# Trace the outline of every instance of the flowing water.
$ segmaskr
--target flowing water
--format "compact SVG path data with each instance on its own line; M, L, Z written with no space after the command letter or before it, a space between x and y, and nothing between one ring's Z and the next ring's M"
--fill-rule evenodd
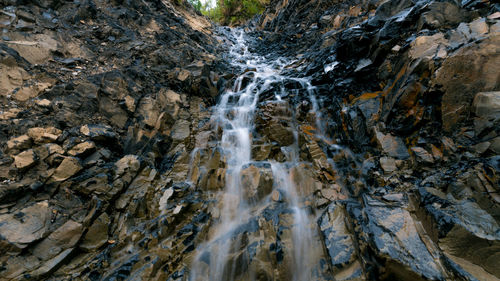
M317 269L310 264L318 264L316 224L313 215L308 212L291 176L291 170L299 164L299 149L297 128L293 132L294 140L292 145L280 147L285 158L279 162L273 159L259 162L252 159L252 136L255 129L255 118L259 105L259 95L272 89L274 95L271 99L279 104L287 94L285 87L277 89L270 87L287 79L295 81L309 96L312 111L316 113L318 106L314 94L314 89L306 79L289 77L280 74L291 62L281 58L270 61L264 57L249 52L244 32L240 30L232 30L234 41L229 54L234 67L244 70L244 73L237 78L231 90L227 90L222 94L212 117L215 129L222 129L222 136L218 144L226 158L227 164L225 189L220 193L219 218L215 223L206 242L198 246L197 253L190 267L190 280L247 280L258 279L257 274L247 265L249 261L236 257L232 254L244 244L243 237L240 233L243 226L248 224L270 201L271 194L259 200L249 199L243 183L241 174L243 170L251 165L272 171L273 184L272 189L283 197L293 221L290 226L292 246L284 255L289 264L289 280L299 281L310 280ZM319 114L314 114L317 118L316 127L321 129Z

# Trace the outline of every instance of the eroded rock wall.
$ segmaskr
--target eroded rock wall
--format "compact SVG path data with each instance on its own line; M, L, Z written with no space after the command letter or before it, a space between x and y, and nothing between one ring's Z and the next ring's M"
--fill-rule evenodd
M174 177L185 178L189 157L188 151L195 146L197 133L209 117L208 108L213 104L218 91L216 85L223 68L219 66L217 54L221 46L214 37L212 24L187 5L173 1L0 1L0 100L0 141L2 148L0 155L0 280L65 279L97 280L127 278L132 272L141 279L169 277L173 271L159 264L165 261L174 262L175 251L158 249L160 259L137 255L137 251L127 247L147 247L147 239L169 235L175 231L161 215L166 206L157 204ZM144 262L158 264L139 274L131 267ZM145 224L155 225L145 238ZM175 162L177 171L171 170Z

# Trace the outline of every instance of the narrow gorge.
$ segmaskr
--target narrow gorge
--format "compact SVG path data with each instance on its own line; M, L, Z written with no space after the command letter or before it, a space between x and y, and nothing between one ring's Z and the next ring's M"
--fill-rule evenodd
M261 280L500 280L500 3L486 0L270 0L264 12L238 27L218 26L185 1L134 0L0 0L0 280Z

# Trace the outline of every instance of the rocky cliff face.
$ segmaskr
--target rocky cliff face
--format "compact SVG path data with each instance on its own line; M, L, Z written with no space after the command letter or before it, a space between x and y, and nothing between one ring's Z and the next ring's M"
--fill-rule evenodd
M0 279L80 278L84 280L110 279L128 276L139 259L137 252L122 247L129 244L145 246L144 234L131 236L138 226L145 223L162 225L167 222L159 217L162 208L158 204L162 191L171 185L174 173L179 179L189 160L188 151L194 147L196 133L209 114L208 110L218 92L214 81L218 80L216 52L219 46L213 34L212 24L186 7L165 1L2 1L0 13L1 40L0 45L0 119L2 151L0 157ZM162 235L169 235L176 230L165 227ZM159 271L168 276L171 270Z
M194 280L194 272L201 272L196 281L215 276L223 280L500 280L500 91L500 6L488 1L338 1L272 0L266 12L247 27L248 49L258 57L280 62L279 79L261 80L262 70L241 63L227 52L237 41L228 29L217 28L178 1L28 1L0 0L0 100L0 181L0 280ZM229 129L217 123L216 114L225 93L248 88L254 83L258 89L251 121L249 162L236 174L231 172L234 164L223 139ZM230 245L219 275L214 275L207 253L211 241L224 239ZM240 201L249 205L239 224L233 217L230 222L237 227L218 237L226 208ZM242 199L233 199L227 189L237 174ZM235 120L239 109L226 111L228 120ZM238 104L242 96L230 97L223 104ZM307 250L297 252L297 241L306 241Z

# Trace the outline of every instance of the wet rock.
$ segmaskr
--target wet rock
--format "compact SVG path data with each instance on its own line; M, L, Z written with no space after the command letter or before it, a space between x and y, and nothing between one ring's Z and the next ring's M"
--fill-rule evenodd
M11 138L7 143L7 151L21 151L25 149L30 148L32 144L32 139L27 135L22 135L22 136Z
M79 223L72 220L69 220L53 232L46 238L38 244L33 248L33 255L42 260L48 260L56 256L66 249L71 248L79 241L81 236L83 232L83 226Z
M226 164L226 160L221 149L211 149L207 151L199 150L195 157L193 164L198 162L203 165L200 167L192 167L191 172L191 178L193 182L197 182L200 187L204 189L213 190L222 190L225 186L226 174L226 170L225 168Z
M476 113L475 94L498 91L497 49L496 31L500 30L495 2L467 0L460 4L449 1L374 1L363 3L348 1L271 0L267 13L253 22L263 30L247 30L250 49L270 58L289 57L295 60L276 77L302 77L295 81L286 81L261 96L255 116L255 130L252 134L252 160L286 162L278 180L266 163L255 162L245 167L243 178L226 178L228 164L219 146L220 130L215 130L209 115L217 94L230 88L229 81L239 70L213 60L232 38L227 27L210 39L211 28L178 1L28 1L0 0L0 25L2 41L0 45L0 136L7 149L0 157L0 251L13 254L0 256L0 279L118 279L171 280L190 279L192 261L204 243L212 239L221 214L218 199L224 195L226 181L241 182L252 204L251 218L222 240L231 244L222 279L291 280L421 280L496 280L497 237L481 237L480 227L496 229L498 176L498 119ZM14 230L5 235L5 227L36 212L27 207L47 197L56 210L46 216L54 225L33 237L22 243L14 242ZM308 249L298 248L297 235L306 237L308 226L298 224L290 203L295 198L309 219L320 215L319 226L311 222ZM420 171L425 184L448 192L438 201L406 201L414 196L415 185L420 183ZM42 124L52 124L65 131L60 135L15 140L11 138ZM27 169L10 168L14 156L31 149L39 159ZM217 246L202 261L207 269L215 266ZM31 228L30 220L15 227L15 234L26 238L23 228ZM311 264L315 272L304 279L301 270ZM312 87L306 92L301 82L310 78ZM446 211L444 215L432 214L430 207ZM283 86L281 102L273 94ZM318 111L312 110L313 97L317 98ZM281 180L294 188L283 190ZM416 157L416 166L408 159L410 155ZM316 119L323 127L314 129ZM66 222L74 225L63 231ZM125 154L119 147L125 142ZM465 245L479 252L468 251Z
M101 90L98 95L99 107L99 111L115 126L122 128L128 120L128 113L120 106L120 102L128 95L128 87L126 79L119 70L115 70L102 74L101 80Z
M436 162L437 161L441 161L443 158L443 154L442 150L434 145L431 145L431 149L432 155Z
M138 156L134 155L126 155L114 164L114 176L113 180L112 189L105 193L105 198L109 199L112 198L124 190L132 181L137 175L141 167L141 162ZM121 204L124 202L132 196L134 191L133 190L128 194L124 196Z
M109 160L111 157L111 151L107 149L101 149L93 153L84 160L83 165L87 167L90 166Z
M434 163L434 159L432 155L423 148L421 147L412 147L411 150L415 155L417 159L417 161L423 163L430 164Z
M104 173L100 173L90 178L81 182L76 186L73 188L82 194L89 195L93 193L99 196L102 196L106 194L111 188L109 181L110 180L108 175Z
M97 124L87 124L89 125L84 125L80 128L80 132L85 136L89 137L93 140L100 141L112 140L116 138L116 134L112 129L111 127L105 125Z
M421 188L418 190L420 197L420 201L423 205L427 213L431 216L434 226L428 226L428 228L434 227L437 231L429 229L427 233L436 233L434 239L439 242L439 246L451 259L464 268L468 269L468 263L479 265L498 278L500 278L500 271L495 258L500 248L500 235L498 222L489 214L482 209L476 203L466 199L458 201L433 188ZM480 272L470 271L473 276ZM475 278L482 279L480 274Z
M31 13L27 11L18 9L17 11L16 9L16 14L19 18L24 20L28 22L35 22L35 16Z
M383 151L389 156L398 159L406 159L410 156L405 145L401 139L390 134L385 134L375 129L375 136L378 144Z
M362 278L363 274L363 270L357 258L356 250L354 240L348 228L346 221L346 214L344 206L340 203L334 202L329 205L327 209L318 220L318 224L324 240L325 246L329 255L333 273L335 280L356 280L356 278Z
M415 274L427 279L439 280L444 278L440 266L435 259L420 237L415 223L412 217L408 211L397 205L395 206L387 205L375 199L365 196L364 199L366 205L364 209L367 219L366 226L363 230L372 238L372 246L379 257L386 259L386 271L383 276L393 276L400 279L406 278L406 276Z
M246 200L256 202L262 199L266 196L271 193L273 185L273 174L270 165L263 164L263 165L251 164L242 169L240 173L241 181L241 185L244 191L244 195Z
M78 173L82 168L80 162L77 158L71 157L66 157L56 169L53 175L52 174L52 179L57 182L61 182L66 180Z
M317 190L321 189L321 184L315 177L313 172L312 165L308 165L302 163L295 166L290 169L290 178L295 186L298 194L296 195L302 198L306 197L310 195ZM339 190L335 190L336 196ZM334 187L333 185L330 187Z
M35 127L37 128L32 128L28 129L28 131L27 135L36 143L46 143L55 142L57 139L62 133L62 131L54 127L48 127L44 128L40 127Z
M291 114L288 102L276 102L268 102L259 108L258 115L256 118L257 131L266 136L272 141L276 142L282 146L287 146L293 144L295 139L294 138L293 130L290 125L291 117L290 119Z
M252 148L252 158L256 160L256 161L260 161L267 160L271 152L271 150L272 146L269 144L262 144L258 145L253 145Z
M29 86L20 88L15 94L14 97L17 100L23 102L27 101L32 98L34 98L41 94L44 91L52 86L52 84L51 83L47 83L37 82L38 83Z
M472 38L468 24L464 23L460 23L458 27L450 32L450 38L449 43L450 47L454 48L458 48L469 42Z
M323 26L328 26L333 20L333 15L324 15L319 19L319 23Z
M48 201L43 201L20 210L19 212L0 215L0 237L1 235L0 243L3 247L0 247L0 252L4 253L9 252L17 252L34 242L44 237L46 234L50 225L51 213L49 208Z
M79 246L82 249L89 252L96 250L108 242L108 232L110 221L109 216L105 213L101 214L89 228L82 241Z
M19 155L14 156L14 164L17 169L26 169L31 167L35 165L38 159L38 157L35 153L33 149L32 149L25 151L18 154Z
M278 190L273 190L271 197L272 200L276 202L282 202L283 196L282 196L280 191Z
M269 132L269 136L272 140L277 142L282 146L287 146L293 144L294 140L293 131L290 127L286 126L285 126L281 123L279 121L275 120L276 121L271 121L271 122L268 128Z
M68 154L72 156L79 157L83 157L88 155L92 153L96 148L95 142L87 141L86 142L80 143L68 150Z
M365 124L366 128L370 128L374 126L380 114L381 103L379 98L378 97L370 98L366 96L361 96L356 102L357 107L361 113L365 118ZM355 125L354 119L353 122L354 127L358 127Z

